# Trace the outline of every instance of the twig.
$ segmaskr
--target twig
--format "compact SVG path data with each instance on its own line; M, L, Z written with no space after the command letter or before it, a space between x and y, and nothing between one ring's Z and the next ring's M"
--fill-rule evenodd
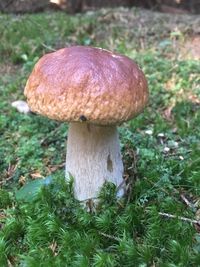
M109 235L102 232L99 232L99 234L110 239L120 242L123 241L121 239L114 236Z
M164 154L164 156L165 158L173 156L175 157L176 156L182 156L182 153L178 152L172 152L174 153ZM192 152L192 150L188 150L186 153L188 154Z
M125 184L127 180L127 178L126 176L123 180L118 186L116 190L117 192L121 189L123 189Z
M196 224L200 225L200 221L191 219L189 218L184 217L180 216L178 216L171 214L167 213L159 212L159 215L170 218L176 218L183 221L188 222L195 224Z
M41 43L43 47L51 51L55 52L57 50L43 43Z
M183 193L180 195L180 196L184 203L189 207L193 209L194 209L194 204L189 201Z

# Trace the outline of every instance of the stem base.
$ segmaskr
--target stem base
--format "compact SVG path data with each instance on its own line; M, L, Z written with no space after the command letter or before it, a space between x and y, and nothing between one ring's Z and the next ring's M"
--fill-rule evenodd
M86 123L70 123L69 128L67 145L66 168L66 179L70 173L74 179L74 185L75 195L78 200L84 200L96 198L100 189L106 181L114 183L117 187L120 186L118 193L118 196L122 196L124 193L123 187L119 185L123 185L123 165L120 151L119 138L116 126L98 126Z

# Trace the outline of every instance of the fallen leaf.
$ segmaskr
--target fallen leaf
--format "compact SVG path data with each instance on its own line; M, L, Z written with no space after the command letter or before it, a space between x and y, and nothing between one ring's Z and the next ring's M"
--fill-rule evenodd
M51 243L49 247L52 251L54 256L57 256L58 254L57 250L58 246L56 242L57 241L53 241L52 245Z
M26 181L26 178L24 176L20 176L19 180L19 184L22 185L24 185Z
M40 178L44 178L44 176L43 176L38 172L36 172L29 175L34 179Z
M64 167L65 165L65 163L61 163L63 164L53 165L51 165L47 167L49 172L50 173L56 171L56 170Z
M172 120L172 110L174 106L175 105L172 105L170 106L164 110L163 115L165 119L169 121Z

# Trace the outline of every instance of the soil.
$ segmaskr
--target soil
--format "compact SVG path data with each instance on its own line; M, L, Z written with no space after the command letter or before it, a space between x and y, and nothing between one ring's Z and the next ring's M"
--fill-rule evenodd
M49 4L49 0L44 0L40 1L36 0L25 0L27 1L21 0L0 0L0 11L8 13L23 13L30 12L32 13L45 10L48 6Z
M59 8L71 13L81 12L90 9L105 7L115 7L124 6L128 7L137 6L159 11L166 13L181 14L185 14L189 13L198 14L200 13L200 4L199 0L161 0L163 1L157 0L109 0L111 1L103 0L44 0L40 1L36 0L0 0L0 11L11 13L22 13L31 12L31 13L45 10L51 8Z
M182 49L182 54L185 55L184 58L194 59L196 60L200 60L200 37L199 35L195 35L197 36L194 36L188 39L185 43Z

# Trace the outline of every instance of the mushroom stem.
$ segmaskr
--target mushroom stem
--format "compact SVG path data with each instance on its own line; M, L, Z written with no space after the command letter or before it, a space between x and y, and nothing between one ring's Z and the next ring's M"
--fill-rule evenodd
M114 183L117 187L123 184L123 167L118 134L116 126L99 126L82 122L84 123L70 123L69 128L67 145L66 168L66 179L71 175L74 179L74 190L76 198L82 201L89 199L96 198L100 189L106 181ZM121 186L117 194L117 195L121 196L125 193Z

